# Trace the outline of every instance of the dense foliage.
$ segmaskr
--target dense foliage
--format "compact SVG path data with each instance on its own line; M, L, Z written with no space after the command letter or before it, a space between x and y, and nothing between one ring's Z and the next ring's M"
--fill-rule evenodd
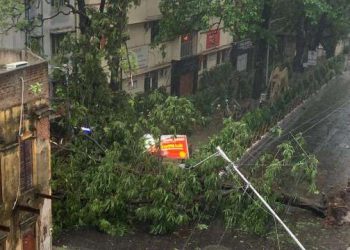
M114 0L102 1L98 10L86 9L84 0L77 0L81 36L77 39L67 38L60 54L56 59L58 64L65 67L54 72L59 84L55 106L62 117L53 127L53 138L56 142L53 152L53 192L62 194L63 199L54 203L54 222L56 230L84 226L93 226L110 234L120 235L141 222L147 225L151 233L158 234L169 232L180 226L197 221L205 222L212 216L221 215L229 227L237 226L245 230L261 234L266 231L269 218L258 202L253 201L249 193L242 192L242 183L235 175L225 171L225 162L219 158L212 158L196 168L182 169L177 163L165 161L158 157L149 155L144 146L143 135L149 132L157 137L163 134L190 134L194 128L203 122L201 115L210 115L213 108L204 105L206 99L215 101L218 95L222 101L229 97L224 94L240 90L240 81L235 81L231 65L227 64L219 68L219 73L210 72L205 74L201 91L191 99L171 97L161 91L157 91L134 97L122 92L110 91L109 86L118 89L121 82L122 73L131 73L134 67L126 45L128 38L126 31L128 9L140 2L132 0L118 1ZM225 119L223 130L193 154L187 165L193 165L214 153L219 144L233 160L239 159L250 145L264 133L274 126L277 121L299 102L340 71L341 59L333 59L307 72L304 77L294 78L295 86L273 106L267 106L248 113L239 121ZM159 5L165 17L161 22L164 39L195 30L208 29L223 22L228 30L238 39L256 34L263 34L261 21L267 2L246 0L238 1L180 1L164 1ZM312 155L305 154L302 138L296 135L291 141L284 142L275 156L265 155L256 167L244 171L275 209L281 206L276 200L276 190L283 187L279 175L292 178L303 176L305 188L314 193L317 161ZM81 132L81 127L92 128L91 136ZM213 17L217 19L217 24L211 22Z
M245 230L261 234L266 231L269 217L258 202L252 200L250 195L244 194L242 184L235 175L228 173L223 176L219 173L225 170L225 162L219 158L214 158L193 169L181 169L176 163L164 161L145 152L142 135L150 132L157 134L178 132L185 133L198 121L199 115L191 102L183 98L169 97L158 91L136 97L121 93L104 97L104 101L87 109L83 103L84 99L77 99L78 106L84 106L84 112L74 112L74 126L78 127L88 123L93 129L93 134L88 136L76 131L69 143L58 147L54 156L53 191L63 194L64 200L54 203L55 229L82 226L93 226L111 234L123 234L136 224L143 223L149 226L150 232L157 234L171 231L182 225L199 220L204 223L212 216L222 215L228 227L237 226ZM229 119L225 120L224 128L205 145L195 152L187 164L193 165L216 151L215 147L220 145L234 161L240 158L248 147L263 133L270 128L293 107L313 92L342 69L343 58L335 58L322 64L311 70L301 79L295 82L295 86L275 105L262 108L246 114L239 122ZM279 146L279 153L274 156L264 156L256 167L245 170L259 190L276 209L282 207L276 200L279 188L284 188L279 176L289 179L302 178L306 190L315 191L315 176L317 172L317 161L314 156L305 154L302 138L297 135ZM74 66L80 71L84 64L79 63ZM71 87L75 86L73 73ZM230 191L224 191L228 186Z

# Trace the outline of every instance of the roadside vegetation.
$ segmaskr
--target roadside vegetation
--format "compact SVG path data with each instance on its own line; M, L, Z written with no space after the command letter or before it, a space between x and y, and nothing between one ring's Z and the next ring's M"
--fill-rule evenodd
M244 194L244 187L237 176L228 174L224 175L219 174L225 167L225 162L218 158L214 158L193 169L179 168L178 163L165 161L146 152L142 138L145 133L150 133L157 137L163 134L189 134L196 128L203 125L215 111L198 101L211 87L204 87L191 99L169 96L161 90L136 96L131 96L123 92L114 93L109 90L107 77L101 68L100 52L90 41L82 40L67 47L82 46L81 42L87 47L91 46L88 56L78 49L71 55L71 71L68 85L62 85L58 92L59 103L56 108L62 112L62 119L54 127L53 135L57 134L57 142L54 149L52 186L54 193L62 195L63 199L54 203L54 223L56 231L69 228L92 226L113 235L123 235L141 223L148 226L150 232L154 234L163 234L200 220L204 223L213 217L221 216L229 227L238 227L251 232L262 234L269 230L269 216L249 194ZM292 109L337 74L342 73L344 58L340 56L325 61L317 66L294 78L290 89L273 105L266 104L243 115L240 120L229 118L223 120L224 128L207 143L195 151L187 163L188 167L215 153L216 146L221 146L228 154L231 159L237 160L244 154L245 150L263 134L273 128L278 135L278 128L274 128L275 124ZM247 174L252 177L252 182L276 210L283 207L277 198L284 183L281 177L295 179L303 175L304 190L312 193L316 192L315 179L317 172L317 160L315 156L304 153L306 149L301 134L281 144L276 155L264 156L258 165L248 170ZM206 95L209 101L217 97L226 98L225 92L214 89L215 96ZM237 84L230 80L215 88L234 88ZM82 126L92 128L92 135L86 135L79 130ZM65 79L62 72L56 72L58 78ZM58 143L64 134L64 143ZM65 109L69 102L70 110ZM215 71L207 73L215 75Z
M240 159L248 148L266 132L273 129L278 137L282 133L275 124L297 105L342 71L344 57L334 57L337 42L348 35L349 5L346 0L300 0L292 2L268 0L216 1L189 0L183 1L161 0L160 7L163 17L160 24L161 31L153 47L162 48L162 41L199 30L209 30L213 28L212 20L220 20L216 25L230 32L235 41L250 38L255 46L254 72L236 79L232 64L227 64L205 74L196 95L189 98L168 96L162 89L134 97L120 90L124 74L132 77L136 62L128 53L127 11L141 2L136 0L113 0L101 1L98 9L87 9L84 0L79 0L76 7L66 3L66 7L79 15L80 37L67 37L54 64L62 65L61 70L55 70L54 77L57 83L54 106L60 117L52 124L53 158L53 170L52 187L53 193L63 198L53 203L54 224L56 233L64 229L82 227L94 227L113 235L122 235L141 224L146 225L150 233L161 234L171 232L182 226L202 221L200 227L215 216L223 218L227 227L236 227L258 234L265 234L269 229L270 217L252 197L236 175L225 172L225 162L219 158L212 158L196 168L179 168L178 163L165 161L146 152L142 135L149 133L157 137L163 134L190 134L214 116L218 105L225 106L227 100L253 98L256 102L265 89L264 82L268 47L277 47L277 38L281 33L295 36L296 55L291 62L285 62L281 53L272 66L283 65L289 69L290 88L273 103L245 110L238 116L227 114L223 129L211 138L209 142L196 149L186 164L191 166L214 154L218 145L235 161ZM315 182L318 160L308 153L301 135L294 135L279 146L276 154L263 156L256 165L245 172L269 203L277 210L282 209L279 197L284 187L283 179L301 180L305 192L317 193ZM45 20L35 20L31 23L7 23L8 19L19 20L23 9L23 2L6 0L0 10L6 20L0 22L0 28L5 31L12 27L28 32L35 25L41 25ZM315 50L319 43L323 45L328 59L305 71L303 65L307 50ZM91 129L91 134L82 133L82 127Z

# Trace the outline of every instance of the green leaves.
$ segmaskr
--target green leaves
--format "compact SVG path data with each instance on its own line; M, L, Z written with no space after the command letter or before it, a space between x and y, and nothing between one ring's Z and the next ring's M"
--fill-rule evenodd
M158 105L149 113L148 117L150 126L159 127L161 134L189 134L193 128L196 123L198 123L200 115L193 105L189 100L185 98L181 98L173 96L169 96L164 103Z
M195 31L213 29L219 27L223 24L224 28L232 34L234 38L242 38L246 37L250 34L254 33L257 25L260 21L260 17L261 5L260 1L252 0L246 0L232 1L228 0L220 1L181 0L162 0L159 6L163 17L161 21L161 32L158 38L158 41L162 41L175 38L177 36Z
M213 214L223 216L227 227L239 227L244 230L260 234L265 234L270 217L259 202L252 200L250 192L236 175L221 175L226 163L220 158L214 157L194 169L188 170L179 168L176 163L170 163L146 154L141 137L147 132L155 130L159 133L187 133L192 129L198 114L192 102L184 98L170 97L161 91L145 94L134 98L121 92L112 96L110 100L103 100L104 95L96 95L93 108L87 108L78 93L87 96L82 86L77 86L78 82L71 82L69 95L73 106L72 121L79 127L88 121L93 127L92 138L107 149L103 151L92 141L87 139L80 134L75 134L71 141L58 151L53 160L53 191L64 193L64 200L54 203L54 215L56 228L76 227L85 225L94 226L107 233L120 235L141 222L149 226L149 231L155 234L164 234L201 218L201 224L207 224ZM303 190L315 193L318 160L314 156L307 153L302 135L292 135L289 141L283 142L278 148L278 153L273 155L264 155L254 167L242 169L257 188L274 208L280 208L280 204L276 201L276 193L282 188L293 188L297 184ZM307 85L303 88L296 84L293 94L288 93L288 99L284 97L276 105L255 110L244 115L240 122L229 119L224 120L224 128L206 144L193 154L187 164L194 165L215 152L216 146L220 145L232 160L240 159L250 145L263 133L273 126L276 120L286 113L297 99L307 90L306 96L312 93L314 86ZM335 58L316 68L309 74L321 74L321 80L330 68L340 70L344 58ZM79 81L79 73L91 67L76 64L73 72L72 81ZM77 63L86 59L77 48L77 55L72 57ZM104 83L104 78L100 81L96 78L100 84ZM323 83L318 81L316 88ZM87 93L91 86L86 85Z
M23 21L19 20L24 17L24 4L22 0L0 0L0 31L6 31L12 28L17 28L22 29L27 25Z

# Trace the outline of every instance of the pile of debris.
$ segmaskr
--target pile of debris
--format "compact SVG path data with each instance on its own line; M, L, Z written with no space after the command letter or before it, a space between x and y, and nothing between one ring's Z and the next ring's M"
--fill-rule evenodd
M334 225L341 225L345 224L350 223L350 178L348 181L347 187L339 192L334 196L329 198L328 200L327 207L327 213L326 211L327 217L326 216L327 221L327 224Z

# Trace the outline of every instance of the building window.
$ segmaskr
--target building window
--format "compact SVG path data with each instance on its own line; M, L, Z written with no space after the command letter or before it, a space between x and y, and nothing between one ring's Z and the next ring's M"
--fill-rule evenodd
M149 92L158 88L158 71L154 71L149 73L148 73L145 78L144 83L144 90L145 92Z
M229 62L230 56L230 49L224 49L226 50L222 50L222 58L221 56L222 63L227 62Z
M25 191L29 190L32 186L33 172L33 163L32 144L32 140L25 140L20 142L20 188L22 192Z
M155 21L154 21L150 23L151 31L151 43L154 43L158 35L160 30L158 29L160 28L159 24L159 20Z
M216 64L219 65L221 62L221 51L218 51L217 54Z
M52 33L51 36L51 51L52 55L57 55L60 49L61 44L62 46L62 42L64 38L67 33Z
M196 50L196 46L195 33L191 34L186 34L181 36L181 58L183 57L192 56Z
M202 70L208 69L207 68L207 55L204 55L202 61Z
M54 8L59 8L65 5L65 2L69 3L69 0L51 0L51 6L56 7Z

